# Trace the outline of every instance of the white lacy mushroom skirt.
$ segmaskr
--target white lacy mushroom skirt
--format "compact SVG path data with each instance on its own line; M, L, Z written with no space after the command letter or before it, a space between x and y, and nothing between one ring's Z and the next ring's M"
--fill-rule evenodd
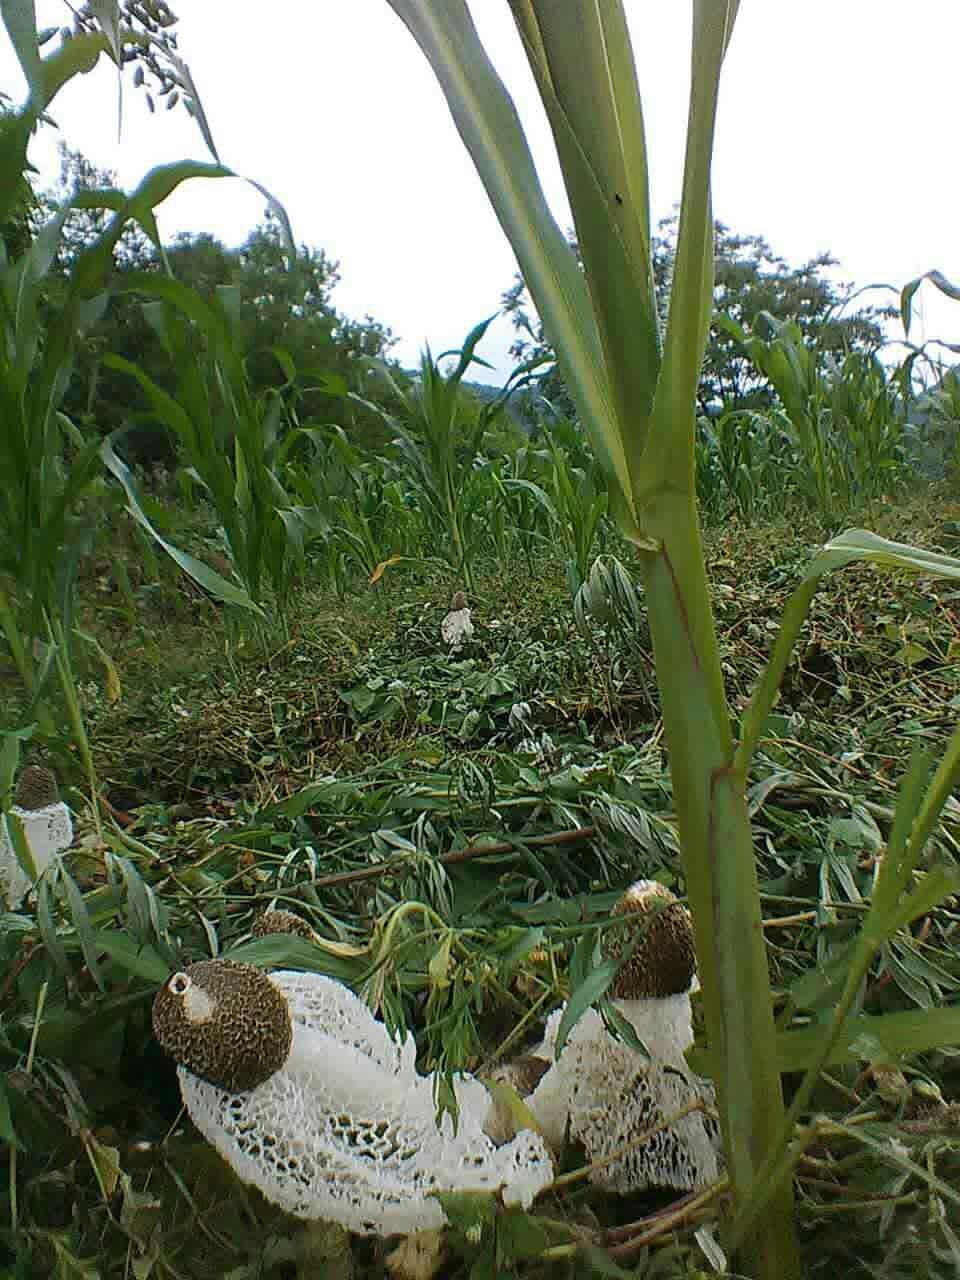
M359 998L338 982L317 975L282 971L269 975L287 998L294 1024L293 1048L285 1066L253 1091L234 1095L178 1069L183 1098L194 1124L245 1181L257 1186L268 1199L300 1218L333 1220L358 1233L388 1235L439 1227L446 1219L434 1191L502 1189L504 1201L529 1207L535 1195L553 1180L552 1158L542 1138L526 1130L498 1149L481 1130L491 1101L480 1081L464 1076L456 1085L460 1113L455 1133L449 1114L437 1128L432 1079L417 1074L413 1038L399 1045Z
M598 1011L589 1009L575 1025L559 1058L554 1053L562 1009L548 1020L544 1042L538 1052L554 1062L526 1103L550 1144L559 1151L567 1137L582 1144L588 1161L597 1164L590 1181L608 1191L627 1193L659 1186L691 1191L717 1179L719 1171L719 1128L711 1115L714 1099L712 1085L691 1073L682 1053L692 1041L689 1000L687 995L621 1005L651 1054L648 1059L609 1034ZM703 1103L709 1111L689 1110ZM645 1005L639 1017L636 1007Z

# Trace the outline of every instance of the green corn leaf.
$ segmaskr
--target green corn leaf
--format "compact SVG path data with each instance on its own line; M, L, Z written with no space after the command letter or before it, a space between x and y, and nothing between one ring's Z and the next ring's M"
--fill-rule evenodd
M924 280L928 280L936 286L940 291L953 300L960 301L960 287L953 284L937 270L933 269L909 282L901 291L900 302L901 319L905 337L909 336L912 317L912 301L917 291Z
M694 16L690 107L678 239L661 373L656 392L653 426L638 479L644 489L667 483L685 493L694 491L694 408L702 358L713 308L713 219L710 186L710 171L721 68L739 9L739 0L698 0Z
M105 982L99 960L97 942L82 893L69 873L61 866L59 876L65 890L69 910L85 964L100 991L105 991Z
M215 598L248 610L263 617L263 611L243 588L226 580L205 564L171 544L155 529L142 509L132 475L126 465L114 452L113 443L125 430L121 429L111 434L101 446L100 452L104 462L123 487L127 497L129 511L134 518L187 574Z
M614 958L604 961L588 972L581 982L574 988L567 1003L558 1028L556 1042L556 1054L559 1056L573 1028L587 1010L606 993L618 970L620 961Z
M41 102L44 92L44 82L42 64L37 35L37 19L33 0L0 0L0 15L27 82L32 98Z
M637 424L624 446L638 461L660 367L659 328L652 269L646 146L641 105L625 16L621 4L592 5L570 4L562 0L513 0L511 7L549 118L575 220L577 235L619 422Z
M889 540L865 530L853 529L846 531L826 544L809 563L802 580L787 604L771 655L755 689L741 723L740 741L735 758L736 767L746 773L762 732L763 725L772 708L795 642L805 619L820 579L827 572L856 562L868 562L883 567L931 576L960 580L960 559Z
M408 28L429 60L446 97L454 121L470 153L496 213L514 249L549 338L556 350L561 372L599 454L627 509L632 510L629 469L613 419L613 407L598 334L583 278L565 238L549 212L513 102L485 53L463 0L427 4L419 0L390 0L391 6Z

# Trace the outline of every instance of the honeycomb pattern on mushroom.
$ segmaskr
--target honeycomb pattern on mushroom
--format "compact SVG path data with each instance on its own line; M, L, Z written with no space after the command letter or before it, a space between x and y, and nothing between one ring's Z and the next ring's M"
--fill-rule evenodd
M340 983L317 974L280 971L269 976L289 1008L293 1024L291 1049L282 1067L251 1091L236 1094L207 1081L182 1066L178 1072L182 1095L194 1124L244 1180L258 1187L267 1198L299 1218L333 1220L358 1233L387 1235L436 1228L445 1222L435 1191L501 1189L505 1202L529 1206L537 1192L553 1181L552 1159L541 1137L523 1130L509 1144L498 1149L481 1130L490 1099L480 1082L467 1076L454 1084L460 1111L456 1132L448 1115L437 1128L433 1078L417 1074L413 1037L397 1044L360 998Z
M665 997L688 991L697 968L691 915L667 887L653 880L641 880L630 886L614 906L613 917L634 916L645 928L645 932L618 973L610 990L612 997L624 999ZM608 956L616 957L627 952L632 941L630 928L620 927L606 932L603 948Z
M251 1090L281 1068L289 1053L292 1037L291 1016L283 995L264 973L252 966L224 960L201 961L170 977L155 999L153 1007L153 1032L166 1052L195 1075L233 1093Z

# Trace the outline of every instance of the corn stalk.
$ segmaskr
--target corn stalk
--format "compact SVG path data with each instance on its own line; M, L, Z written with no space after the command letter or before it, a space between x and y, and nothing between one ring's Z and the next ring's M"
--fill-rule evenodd
M646 144L640 94L621 0L509 0L553 133L573 213L583 273L548 210L512 100L488 59L463 0L389 0L432 66L504 230L510 239L563 375L607 477L611 512L637 549L647 600L689 897L694 916L708 1036L735 1207L752 1201L761 1164L782 1133L784 1117L751 834L745 799L745 767L737 763L709 600L695 497L695 396L712 307L713 257L710 170L720 71L738 10L738 0L694 0L691 92L680 225L668 323L661 335L653 283ZM788 1178L744 1240L739 1263L754 1275L782 1280L799 1274Z

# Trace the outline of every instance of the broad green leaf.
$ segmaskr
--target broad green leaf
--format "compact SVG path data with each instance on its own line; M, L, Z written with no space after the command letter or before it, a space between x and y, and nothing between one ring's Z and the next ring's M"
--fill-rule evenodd
M616 974L621 960L614 958L602 962L590 971L571 993L561 1018L556 1037L556 1054L559 1056L573 1028L587 1010L605 994Z
M163 983L170 974L170 965L153 947L138 944L134 939L117 929L91 929L87 935L88 944L98 952L107 954L112 961L131 974L148 982ZM70 939L64 939L65 945L70 946ZM78 936L77 945L81 942Z
M390 0L391 6L411 31L433 68L465 145L470 153L496 213L512 245L548 335L557 352L561 372L608 473L621 492L628 510L632 509L629 470L613 417L613 407L596 325L581 273L562 233L549 212L513 102L485 53L463 0L426 3L421 0Z
M126 429L120 429L105 440L99 450L104 462L123 487L127 497L129 511L134 518L184 571L215 598L251 611L263 617L263 611L242 588L224 579L207 565L169 543L152 525L142 508L132 475L127 467L114 451L112 444Z
M0 0L0 12L9 38L28 84L31 96L39 102L43 99L44 83L37 34L37 19L33 0Z
M866 530L851 528L827 543L809 564L804 576L805 581L816 580L826 571L861 561L930 576L960 580L960 559L887 539Z
M97 943L83 896L78 886L65 868L61 866L59 878L64 887L69 911L87 969L101 992L105 990L105 983L99 960Z
M511 5L552 129L570 200L624 448L634 465L639 460L660 367L659 327L652 268L647 161L642 112L625 13L619 3L596 5L570 4L562 0L515 0Z
M710 176L720 71L738 12L740 0L699 0L694 11L691 85L682 197L676 254L662 364L654 408L654 421L637 477L638 484L651 492L665 482L685 493L694 491L694 409L701 365L713 309L713 221Z
M497 1213L497 1201L495 1196L488 1192L464 1192L437 1193L437 1197L450 1224L473 1240L479 1239L480 1233L494 1224Z

